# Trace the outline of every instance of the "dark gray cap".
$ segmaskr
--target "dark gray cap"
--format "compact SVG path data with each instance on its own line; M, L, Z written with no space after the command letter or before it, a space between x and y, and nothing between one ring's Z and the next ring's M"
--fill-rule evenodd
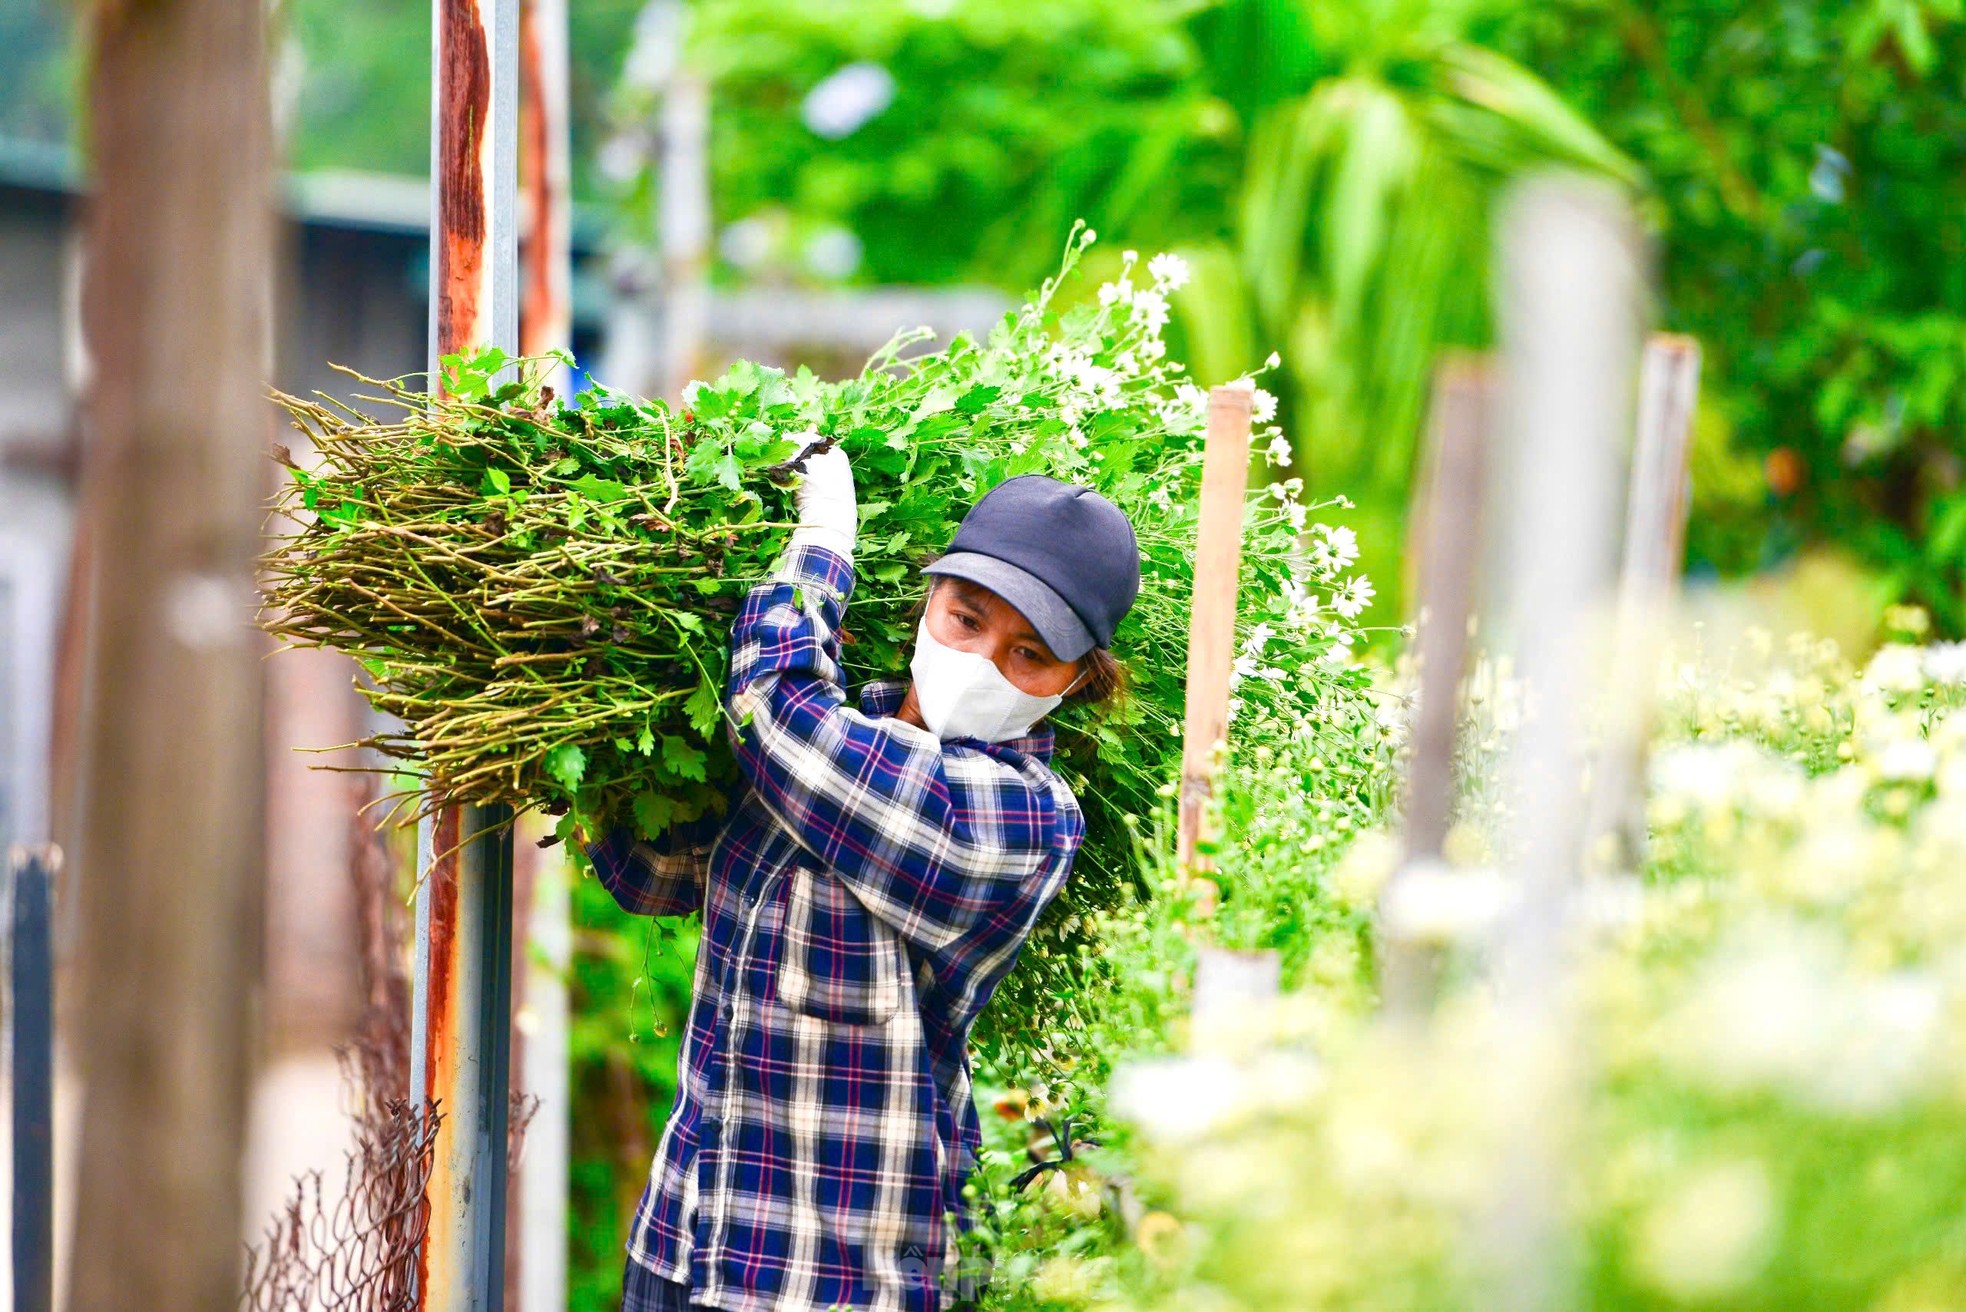
M1094 646L1110 646L1115 629L1136 599L1140 585L1140 558L1136 534L1123 512L1095 490L1039 474L1012 477L985 494L965 516L946 554L925 568L925 573L966 579L996 592L1026 617L1056 657L1074 661Z

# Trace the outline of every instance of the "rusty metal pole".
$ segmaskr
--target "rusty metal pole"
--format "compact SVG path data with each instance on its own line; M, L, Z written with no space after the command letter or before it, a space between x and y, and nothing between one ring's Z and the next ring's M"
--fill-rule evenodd
M437 1103L443 1116L429 1188L431 1213L418 1271L417 1306L444 1312L498 1312L502 1308L509 1072L513 847L504 807L448 808L420 828L410 1087ZM511 353L518 349L517 200L519 0L437 0L433 7L431 382L440 385L442 356L495 345Z

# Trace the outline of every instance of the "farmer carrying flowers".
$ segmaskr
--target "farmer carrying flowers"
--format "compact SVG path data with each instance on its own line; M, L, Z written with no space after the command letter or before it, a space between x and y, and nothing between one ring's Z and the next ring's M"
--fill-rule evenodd
M712 1307L749 1312L843 1308L935 1312L975 1297L975 1279L958 1271L954 1227L968 1224L961 1193L980 1147L966 1037L1046 906L1064 885L1085 827L1074 795L1049 766L1054 736L1042 719L1066 698L1101 700L1121 682L1109 643L1140 589L1139 548L1127 516L1093 490L1036 474L1009 479L978 500L935 563L906 680L875 681L849 704L838 654L858 520L851 465L839 448L811 446L796 497L799 524L769 578L750 592L732 628L726 706L743 783L726 816L679 826L652 842L619 827L588 848L600 878L624 909L644 915L704 913L691 1012L679 1059L678 1089L628 1241L623 1312Z

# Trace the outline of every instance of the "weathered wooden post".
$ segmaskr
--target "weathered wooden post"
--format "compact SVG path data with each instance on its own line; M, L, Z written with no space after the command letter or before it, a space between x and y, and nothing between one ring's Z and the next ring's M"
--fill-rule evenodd
M1508 195L1499 225L1497 301L1503 351L1501 448L1492 520L1503 532L1491 594L1502 603L1489 635L1513 652L1526 708L1504 765L1508 828L1498 844L1511 865L1513 898L1496 934L1497 1041L1491 1065L1502 1146L1482 1248L1497 1281L1495 1304L1524 1312L1575 1306L1571 1275L1563 1256L1560 1184L1570 1152L1572 988L1568 951L1583 853L1585 716L1602 684L1602 647L1609 629L1620 469L1628 440L1632 370L1638 351L1645 268L1639 241L1622 198L1601 184L1560 176L1524 183Z
M1644 844L1644 763L1660 655L1683 558L1691 422L1698 394L1700 350L1695 339L1656 333L1647 343L1641 363L1613 653L1612 686L1630 693L1607 701L1594 764L1586 834L1587 858L1593 867L1607 873L1633 872L1642 864Z
M12 1185L11 1238L13 1306L15 1312L52 1312L54 1271L53 1128L54 987L51 903L53 863L51 851L17 848L11 855L11 942L9 970Z
M410 1088L437 1103L443 1115L429 1188L431 1209L416 1289L420 1307L448 1312L494 1312L503 1307L512 941L512 849L508 811L501 806L446 809L420 827ZM517 187L519 0L438 0L433 7L431 382L441 386L441 357L491 346L517 350Z
M73 1035L84 1097L67 1306L75 1311L231 1308L239 1298L240 1178L264 880L262 642L252 623L271 420L263 390L270 369L273 199L263 0L152 0L79 9L89 79L88 138L95 183L88 207L82 316L91 368L85 405L84 510L91 542L80 764L81 846L66 848L78 904L80 984Z
M1402 915L1414 900L1430 897L1436 880L1455 877L1443 868L1443 847L1450 827L1455 791L1454 758L1460 688L1466 663L1476 569L1481 541L1485 451L1493 403L1492 378L1480 360L1469 356L1444 363L1435 381L1422 505L1417 518L1420 613L1415 641L1419 664L1418 707L1412 731L1404 801L1402 861L1381 895L1381 929L1386 944L1381 993L1387 1012L1402 1018L1422 1017L1431 1006L1438 972L1439 946L1409 933Z
M1194 569L1185 704L1185 721L1178 815L1178 859L1183 873L1206 870L1211 864L1200 850L1218 750L1226 738L1234 653L1236 605L1247 482L1253 388L1232 384L1210 390ZM1198 889L1210 907L1208 890Z

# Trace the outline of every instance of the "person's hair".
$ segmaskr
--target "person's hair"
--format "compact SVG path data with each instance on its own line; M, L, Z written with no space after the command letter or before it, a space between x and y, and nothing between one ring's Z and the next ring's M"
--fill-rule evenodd
M1125 695L1130 685L1130 677L1125 664L1106 647L1094 646L1081 656L1076 664L1079 673L1085 675L1084 681L1065 696L1066 702L1088 704L1109 709ZM946 575L927 575L928 584L908 614L906 621L911 627L919 623L926 611L930 596Z

